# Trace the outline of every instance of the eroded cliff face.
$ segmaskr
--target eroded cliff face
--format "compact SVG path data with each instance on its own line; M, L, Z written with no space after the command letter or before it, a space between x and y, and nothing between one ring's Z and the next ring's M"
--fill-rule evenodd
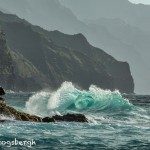
M111 56L106 53L102 50L98 48L92 47L86 39L82 34L71 35L67 35L57 31L53 32L46 31L39 27L34 26L24 20L12 15L6 15L1 12L0 24L5 32L6 33L7 43L10 48L10 55L12 62L13 70L11 75L15 75L15 77L11 78L13 82L11 85L13 90L32 91L39 90L45 88L50 88L55 89L59 87L64 81L70 81L84 89L88 89L91 84L96 85L104 89L108 89L112 90L117 89L124 93L134 93L134 85L132 76L130 70L129 65L126 63L118 61ZM3 83L7 88L7 84ZM4 39L5 43L6 46L6 42Z
M1 29L0 31L0 85L4 87L5 89L9 89L19 91L24 91L37 90L42 89L42 85L43 85L42 81L45 78L42 79L42 75L29 61L24 58L21 54L13 52L11 49L9 49L6 41L5 34ZM45 86L46 88L46 85Z
M102 64L98 64L94 61L92 61L86 56L81 53L67 49L67 48L60 47L40 36L40 34L32 31L30 27L26 27L20 23L19 26L21 25L21 30L15 30L20 28L17 25L11 33L11 35L13 42L13 46L10 44L11 49L8 49L6 42L5 36L3 32L1 32L1 74L1 78L0 82L3 87L7 89L26 91L35 91L40 90L44 88L50 88L55 89L59 87L64 81L70 81L79 86L86 89L92 84L94 84L106 89L106 88L113 89L113 81L110 75L106 72L105 68ZM21 33L25 36L19 37L21 36L17 35ZM15 48L15 51L10 50ZM22 33L26 33L26 37L24 34ZM8 42L10 39L8 37Z
M0 30L0 82L1 86L8 87L8 88L12 88L12 87L14 83L14 78L15 76L14 71L14 67L12 61L11 55L7 47L6 42L5 36L4 32Z
M111 76L112 75L109 75L105 69L104 65L102 63L98 63L89 58L89 57L78 51L75 51L62 46L52 41L42 34L38 32L33 30L31 25L26 25L23 23L13 22L15 23L3 23L3 29L5 30L8 43L8 44L13 51L20 54L30 62L40 73L45 75L46 79L43 83L45 84L48 83L51 88L55 90L57 88L65 81L70 81L84 89L88 89L88 87L92 84L94 84L101 87L101 88L108 89L113 89L113 80ZM38 81L42 81L40 77L39 80L35 80ZM21 62L21 60L19 64L20 66ZM18 73L20 73L21 69ZM10 29L13 28L13 30ZM23 68L25 67L20 67Z
M85 37L81 34L71 35L64 34L58 31L55 31L47 32L39 28L36 28L36 30L45 35L46 35L47 38L52 40L56 43L64 47L66 47L78 52L79 52L85 55L91 59L92 61L96 61L98 64L102 64L108 74L112 77L113 83L113 89L118 89L123 93L134 93L134 80L131 73L129 64L126 62L117 61L117 60L110 55L104 52L102 49L91 46Z

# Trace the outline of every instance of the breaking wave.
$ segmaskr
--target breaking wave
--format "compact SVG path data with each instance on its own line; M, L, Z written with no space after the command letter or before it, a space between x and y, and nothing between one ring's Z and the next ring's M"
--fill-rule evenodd
M31 114L45 115L49 115L53 112L57 112L74 111L78 112L85 111L95 112L106 111L112 112L117 111L132 110L134 107L128 100L123 98L119 92L117 90L112 92L109 90L103 90L93 85L90 86L88 91L82 90L77 89L71 82L64 82L58 90L54 92L40 92L33 95L32 95L26 103L26 112L30 113Z

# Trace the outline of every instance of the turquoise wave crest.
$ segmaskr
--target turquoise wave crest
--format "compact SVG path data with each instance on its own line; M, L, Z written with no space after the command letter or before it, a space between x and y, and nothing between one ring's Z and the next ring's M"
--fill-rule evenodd
M95 112L104 111L117 111L128 110L132 110L134 107L127 99L123 98L119 91L116 90L112 92L113 91L108 90L104 90L94 85L91 85L88 91L77 88L70 82L64 82L58 90L54 92L40 92L35 94L30 97L26 104L26 111L30 113L39 114L49 114L54 111L63 112L70 110L77 111L77 112L86 111L91 111Z

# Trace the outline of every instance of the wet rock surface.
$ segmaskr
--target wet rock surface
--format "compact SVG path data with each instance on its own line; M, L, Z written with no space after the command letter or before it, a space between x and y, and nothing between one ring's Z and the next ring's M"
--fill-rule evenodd
M80 114L68 114L61 116L57 115L53 116L50 118L51 117L46 117L41 120L44 122L55 122L59 121L74 122L88 122L88 120L84 115Z
M68 114L60 116L61 115L57 115L50 117L44 117L44 118L26 113L18 111L12 107L8 106L5 102L4 99L1 103L0 101L0 115L3 115L8 117L12 117L16 120L22 121L39 122L43 122L47 123L52 122L58 122L62 121L71 122L88 122L88 120L84 115L80 114ZM0 122L4 122L5 121L0 119Z

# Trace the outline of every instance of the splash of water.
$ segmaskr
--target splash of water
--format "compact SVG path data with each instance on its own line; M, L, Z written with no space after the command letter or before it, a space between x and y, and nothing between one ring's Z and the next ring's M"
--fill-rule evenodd
M104 111L114 111L131 110L134 106L126 99L124 99L118 91L111 92L110 90L103 90L93 85L91 85L88 91L82 90L77 89L71 82L64 82L58 90L52 93L44 92L37 93L30 97L26 104L26 111L31 114L49 115L50 114L55 111L56 112L64 112L70 110L78 112L85 111L91 111L95 112Z

